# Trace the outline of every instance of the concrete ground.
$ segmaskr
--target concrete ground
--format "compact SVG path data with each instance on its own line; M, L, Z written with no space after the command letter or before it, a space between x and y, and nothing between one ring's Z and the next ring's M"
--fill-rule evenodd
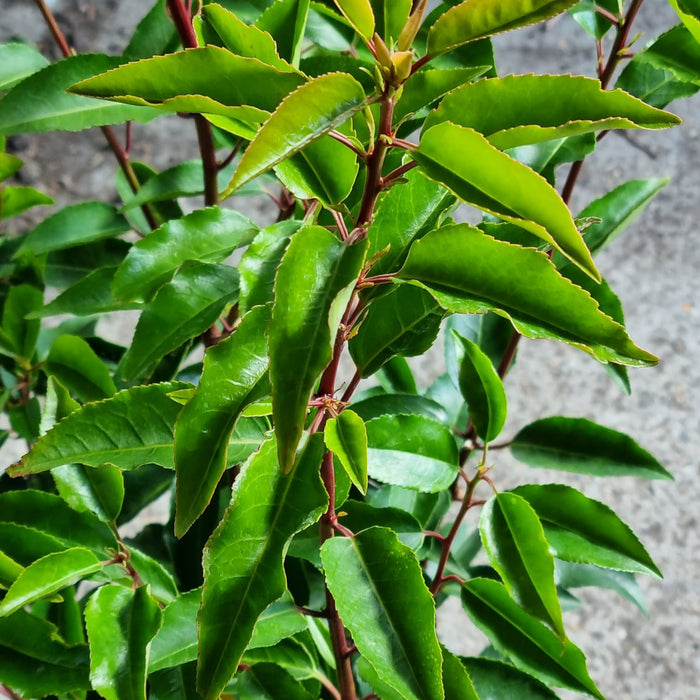
M536 418L556 414L587 417L632 435L675 475L675 482L644 481L627 478L595 480L527 469L498 453L494 478L501 489L529 480L567 482L611 506L637 533L664 574L664 581L641 578L650 611L649 620L630 604L609 591L583 591L584 607L565 616L571 638L587 653L591 675L610 700L691 700L699 698L700 658L700 537L698 533L698 483L700 369L697 363L700 247L700 96L669 107L685 120L682 126L666 132L635 132L636 146L615 134L608 135L584 169L572 203L575 212L614 186L632 178L670 176L673 180L622 238L598 257L599 268L624 303L629 333L638 344L662 358L658 368L632 371L632 396L624 396L595 362L574 349L542 341L525 341L508 382L510 413L506 436ZM78 197L111 197L114 165L98 133L13 138L11 148L27 161L24 172L28 180L47 186L62 205ZM519 30L496 40L499 72L592 73L596 58L592 43L566 15L547 26ZM139 0L62 0L52 3L77 50L119 51L144 6ZM183 157L179 136L184 124L175 119L135 129L135 155L162 169ZM0 40L14 34L37 41L56 56L31 2L3 0ZM458 623L459 605L440 610L439 626L446 643L458 652L477 653L482 642L477 631ZM639 30L655 34L675 23L674 13L664 0L646 0L638 24ZM441 371L440 358L433 355L419 364L424 382ZM254 200L252 217L265 217L261 202Z

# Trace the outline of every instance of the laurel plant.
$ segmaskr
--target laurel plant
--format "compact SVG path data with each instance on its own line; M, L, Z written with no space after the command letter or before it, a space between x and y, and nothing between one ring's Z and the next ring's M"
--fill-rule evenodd
M292 700L554 698L557 686L602 699L579 648L567 638L562 613L581 584L613 588L643 608L636 575L661 576L641 542L610 507L557 482L499 490L499 457L505 449L526 465L599 477L671 478L662 465L629 436L580 417L546 416L505 436L507 377L522 337L560 341L591 355L627 391L627 366L653 366L658 359L629 339L619 302L593 260L667 183L665 179L630 179L576 213L567 207L584 160L611 129L664 129L680 122L665 106L700 89L700 17L694 2L673 2L682 21L668 32L631 43L640 0L474 0L431 3L421 0L159 0L147 11L121 55L75 54L47 3L35 2L64 57L51 65L32 45L18 41L0 46L1 207L0 372L7 438L26 442L26 454L0 477L0 692L12 698L175 700L231 698ZM7 135L100 128L119 165L115 188L120 204L84 200L59 209L32 227L13 217L52 198L11 181L23 163L4 148ZM491 36L549 19L565 11L589 33L598 57L598 79L551 74L498 76ZM190 119L201 157L160 172L131 158L120 127L175 114ZM457 657L436 636L436 607L454 595L491 644L480 657ZM418 388L406 358L427 352L441 336L446 350L444 373L426 391ZM94 330L103 314L129 309L140 313L133 337L111 343ZM239 194L268 192L279 208L276 223L263 227L236 209ZM162 496L171 506L162 522L145 525L141 512ZM459 223L461 203L483 213L479 224ZM202 194L204 206L184 214L180 197ZM476 530L463 523L470 510L479 511Z

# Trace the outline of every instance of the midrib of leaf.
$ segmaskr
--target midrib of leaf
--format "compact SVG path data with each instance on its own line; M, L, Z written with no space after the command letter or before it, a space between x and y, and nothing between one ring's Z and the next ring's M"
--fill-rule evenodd
M329 201L332 199L331 194L328 188L325 183L326 178L319 173L313 163L309 160L304 152L304 148L295 155L301 156L307 164L313 173L316 178L317 183L323 188L323 191Z

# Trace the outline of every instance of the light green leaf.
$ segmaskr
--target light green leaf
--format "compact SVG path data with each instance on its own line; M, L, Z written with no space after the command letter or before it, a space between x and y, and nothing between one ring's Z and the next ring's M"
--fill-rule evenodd
M597 3L593 0L579 0L568 12L581 27L596 40L602 39L613 25L609 18L597 11ZM602 0L598 6L617 16L621 16L621 8L619 0Z
M411 12L411 8L412 4L411 0L370 0L371 5L376 25L374 31L382 38L388 46L397 41L401 32L405 25Z
M307 226L294 235L285 253L277 272L274 291L275 299L269 333L270 377L272 386L273 410L281 469L286 473L291 469L296 449L301 436L309 399L321 374L331 359L333 343L341 316L344 312L363 262L367 245L365 241L350 247L326 229L316 226Z
M477 344L452 331L454 340L460 344L462 353L458 377L460 390L468 406L469 413L477 433L487 443L492 441L501 433L507 416L507 399L503 384L490 358Z
M492 146L477 131L445 122L428 129L422 136L418 150L412 154L430 178L446 185L465 202L520 226L553 246L594 279L599 280L600 276L566 206L557 193L541 176Z
M267 372L268 366L266 332L270 316L269 307L256 307L244 316L239 326L229 338L207 350L201 380L194 396L187 404L178 418L175 428L176 509L175 518L175 535L181 538L208 505L226 468L229 438L241 412L247 405L268 394Z
M335 3L350 23L361 36L366 39L370 39L374 33L375 29L375 20L371 0L335 0Z
M154 299L146 305L138 321L133 340L123 357L117 371L122 378L129 381L150 368L160 359L190 339L203 333L215 323L226 305L236 301L238 293L238 274L236 269L222 264L205 263L197 261L187 261L180 268L174 278L159 289Z
M130 120L148 122L159 114L156 110L106 103L67 93L67 89L75 83L118 66L124 59L98 54L82 54L63 59L36 72L15 86L0 102L0 134L6 135L54 131L80 131L90 127L121 123Z
M347 408L334 419L329 419L326 423L324 431L324 437L326 445L338 458L354 485L365 495L367 488L367 435L364 423L358 415Z
M0 550L0 589L7 590L23 571L24 567L19 564L6 554Z
M49 205L54 203L54 199L30 186L8 186L0 189L0 220L8 219L19 215L35 206L42 205Z
M211 207L192 212L181 219L167 222L134 245L115 275L112 291L117 299L149 301L161 285L171 280L176 271L186 260L198 260L202 262L222 262L236 247L249 244L259 229L254 223L236 211L217 207Z
M0 151L0 182L4 181L16 173L23 165L23 161L15 155ZM2 45L0 45L0 55L2 52Z
M257 28L269 33L274 39L279 55L298 68L309 9L309 0L277 0L264 11L256 21Z
M66 464L79 463L95 467L105 464L113 464L121 469L134 469L144 464L154 463L173 468L173 426L182 406L168 397L168 392L188 386L180 382L135 387L120 392L110 399L85 405L65 418L40 439L29 453L8 471L13 475L24 475L48 470Z
M320 549L327 583L344 624L350 631L360 654L372 665L381 679L407 700L444 700L441 674L442 656L435 632L435 609L432 597L425 584L420 566L414 553L399 541L395 533L386 528L374 527L357 534L354 538L337 537L327 540Z
M147 585L131 590L120 586L108 585L102 587L92 595L85 608L85 617L90 649L90 678L93 687L106 700L146 700L146 673L149 643L160 627L162 616L158 603L150 596Z
M693 83L700 86L700 42L694 38L689 30L682 25L678 25L660 36L640 54L640 59L651 64L657 68L670 71L681 81Z
M0 45L0 91L8 90L18 83L34 73L48 65L47 59L34 47L28 44L19 42L13 42L6 44Z
M562 639L519 607L508 595L503 585L493 580L476 578L463 585L462 592L462 602L472 620L486 635L499 653L509 658L518 668L548 684L571 689L604 700L587 673L584 654L567 638Z
M503 581L510 595L526 611L548 624L560 637L565 638L561 607L557 595L554 577L554 559L550 553L543 528L535 512L524 499L512 493L500 493L488 501L482 510L479 527L483 543L492 565Z
M256 622L263 611L284 592L286 586L282 563L283 553L292 536L317 520L326 507L328 498L318 475L324 447L319 435L317 440L313 435L291 474L282 474L277 459L277 447L274 439L263 444L259 452L247 463L234 483L231 503L222 521L208 542L204 555L205 579L202 604L198 618L199 640L198 688L205 700L215 700L234 674L253 633Z
M462 658L461 661L468 671L478 695L481 700L495 700L499 698L527 698L527 700L557 700L558 696L547 686L532 676L517 669L509 664L493 659L478 657L476 658Z
M347 73L332 73L312 79L287 96L264 124L243 155L232 180L222 197L226 198L242 185L280 163L323 135L343 123L365 105L365 95L361 85Z
M496 7L490 0L468 0L456 5L440 16L430 29L428 36L427 51L432 56L439 54L469 42L547 19L565 10L575 4L578 0L501 0Z
M511 320L518 331L529 337L559 339L588 352L604 363L610 361L632 365L649 365L657 362L655 357L633 345L622 326L600 312L596 303L587 293L560 275L544 253L498 241L465 224L440 228L414 244L405 265L399 273L400 278L422 282L445 309L459 313L481 313L491 310Z
M23 571L9 589L0 605L0 617L7 617L26 605L43 598L50 597L65 587L72 585L101 569L102 565L95 555L88 549L77 547L60 552L49 554L35 561Z
M122 472L116 467L107 463L97 468L86 467L78 464L69 464L54 468L51 473L61 498L77 511L91 511L106 523L115 521L121 510L125 492Z
M426 120L424 129L446 121L473 129L484 135L493 146L503 149L596 131L626 128L663 128L679 124L680 120L674 115L651 107L621 90L603 90L599 81L581 76L561 75L514 75L469 83L447 95L438 108ZM488 105L498 104L498 111L489 110Z
M693 0L669 0L670 4L673 6L681 20L686 27L691 33L697 42L700 43L700 8L693 4Z
M597 476L636 476L651 479L673 479L670 473L648 452L639 446L631 437L583 418L569 418L556 416L538 420L520 430L511 443L511 452L516 458L529 466L581 473Z
M545 530L545 536L555 557L568 561L590 564L623 571L650 574L661 577L661 573L632 530L606 505L590 498L569 486L554 484L542 485L528 485L516 488L514 492L526 500L536 512Z

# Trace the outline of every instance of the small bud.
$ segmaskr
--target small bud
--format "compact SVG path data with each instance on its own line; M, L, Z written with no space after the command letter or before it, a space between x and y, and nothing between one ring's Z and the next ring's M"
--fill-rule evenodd
M417 35L423 19L423 15L427 4L427 0L422 0L416 8L407 21L400 34L397 43L397 47L399 51L406 51L410 50Z
M412 64L413 56L411 51L403 51L394 53L391 58L394 70L394 74L395 78L394 83L397 84L403 83L410 75L411 68Z

